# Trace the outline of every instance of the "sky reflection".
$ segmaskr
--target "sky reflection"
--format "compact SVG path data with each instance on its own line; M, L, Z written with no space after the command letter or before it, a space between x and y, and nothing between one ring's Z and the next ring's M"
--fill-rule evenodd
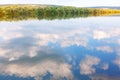
M31 21L9 22L1 22L0 25L1 26L0 33L0 74L9 76L16 75L14 76L25 78L30 77L35 79L36 80L45 80L46 78L49 80L54 80L58 79L65 80L78 80L82 79L89 80L95 80L93 79L99 80L102 75L102 80L119 80L120 68L120 31L119 24L120 18L118 17L96 17L98 18L90 17L92 18L81 19L59 20L48 21L44 20L38 21Z

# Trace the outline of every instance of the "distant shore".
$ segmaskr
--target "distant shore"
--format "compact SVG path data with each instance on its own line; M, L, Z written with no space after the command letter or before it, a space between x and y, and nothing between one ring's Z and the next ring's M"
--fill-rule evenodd
M32 4L17 4L19 5L15 4L15 5L10 4L8 5L0 5L0 18L1 22L3 20L17 20L32 19L60 19L71 18L82 17L97 16L103 16L112 15L116 15L120 14L120 10L119 9L105 8L101 7L103 8L95 8L97 7L92 8L88 7L90 8L84 8L86 7L82 8L77 7L65 6L50 5Z

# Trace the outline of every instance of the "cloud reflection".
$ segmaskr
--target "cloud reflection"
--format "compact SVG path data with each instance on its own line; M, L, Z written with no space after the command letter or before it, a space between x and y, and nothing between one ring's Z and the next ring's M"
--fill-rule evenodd
M7 26L9 25L2 27L0 29L0 37L4 40L8 40L16 38L19 38L25 36L19 31L23 29L22 28L21 26Z
M17 63L13 63L9 64L11 63L8 64L0 63L0 66L2 66L0 69L0 73L2 74L4 73L6 75L15 75L19 77L26 77L24 78L29 77L36 77L34 78L38 77L41 78L48 72L53 75L53 79L55 80L57 79L64 78L64 77L68 79L69 80L73 78L72 71L71 73L70 67L69 65L65 63L61 63L54 61L53 61L46 60L42 62L38 62L37 64L27 63L25 64L21 63L23 64L19 63L21 64ZM40 76L42 77L39 77Z
M47 49L46 47L45 50L41 49L44 51L39 51L37 55L37 56L31 58L29 55L29 57L25 57L25 56L19 58L19 60L14 60L8 61L4 60L0 61L0 74L11 75L15 75L19 77L25 77L23 78L30 77L34 77L36 79L42 79L47 73L48 72L53 75L52 78L52 80L55 80L65 78L69 80L71 80L73 77L73 75L71 71L71 66L69 64L65 63L61 56L57 54L52 51Z
M92 74L96 72L96 69L92 66L97 66L99 64L100 60L99 58L93 56L87 55L86 55L84 59L82 61L81 60L79 65L80 67L80 73L82 74L89 75L87 74Z
M112 53L114 51L113 48L112 48L109 46L99 46L95 48L97 49L97 50L105 52Z
M101 68L104 70L107 70L109 68L109 64L108 63L104 63Z
M92 53L97 54L91 51L95 49L98 51L101 51L106 53L110 53L117 52L114 54L120 55L119 51L120 50L115 48L119 47L120 42L119 38L120 34L120 29L118 25L111 25L98 23L100 24L96 25L95 25L93 20L98 21L100 20L92 19L82 19L80 20L75 20L66 21L68 20L58 21L41 21L37 22L37 21L33 22L27 21L29 22L20 22L12 24L7 23L4 23L9 25L7 26L2 26L0 30L0 74L15 75L21 77L35 77L36 80L41 80L48 72L52 74L52 76L51 80L55 80L66 77L69 80L73 80L74 75L73 74L71 70L71 67L79 64L80 72L80 74L87 75L91 74L96 73L96 68L102 59L98 57L93 56L84 54L82 55L86 55L85 58L80 61L80 63L75 62L76 59L77 61L78 56L76 56L75 60L70 57L68 57L68 61L74 63L70 64L66 63L61 55L56 51L52 47L50 43L59 45L62 49L68 48L71 49L70 47L73 46L78 46L80 51L80 46L84 47L87 51L88 48ZM104 63L101 68L104 70L109 70L107 69L111 66L106 61L105 65ZM120 68L120 60L118 56L114 61L114 64L118 65ZM112 46L115 45L116 47Z
M93 38L96 39L101 40L99 39L109 38L111 36L109 34L103 31L98 30L94 30L96 31L93 31Z
M118 56L113 62L120 68L120 56Z

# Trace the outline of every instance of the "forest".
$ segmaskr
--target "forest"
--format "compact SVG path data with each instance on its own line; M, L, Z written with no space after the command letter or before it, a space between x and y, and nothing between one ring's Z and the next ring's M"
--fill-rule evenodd
M5 21L3 20L12 21L24 20L31 19L40 19L38 20L43 19L51 20L54 19L65 19L72 18L83 17L98 16L102 16L115 15L120 14L120 10L116 9L99 8L81 8L77 7L65 6L36 6L28 5L30 6L26 5L22 6L18 5L3 5L5 6L0 6L0 21Z

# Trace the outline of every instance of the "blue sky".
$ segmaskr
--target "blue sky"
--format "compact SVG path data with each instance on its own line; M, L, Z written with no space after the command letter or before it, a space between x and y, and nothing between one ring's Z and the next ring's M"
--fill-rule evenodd
M0 0L0 4L48 4L63 5L78 6L78 7L91 6L120 6L120 0Z

